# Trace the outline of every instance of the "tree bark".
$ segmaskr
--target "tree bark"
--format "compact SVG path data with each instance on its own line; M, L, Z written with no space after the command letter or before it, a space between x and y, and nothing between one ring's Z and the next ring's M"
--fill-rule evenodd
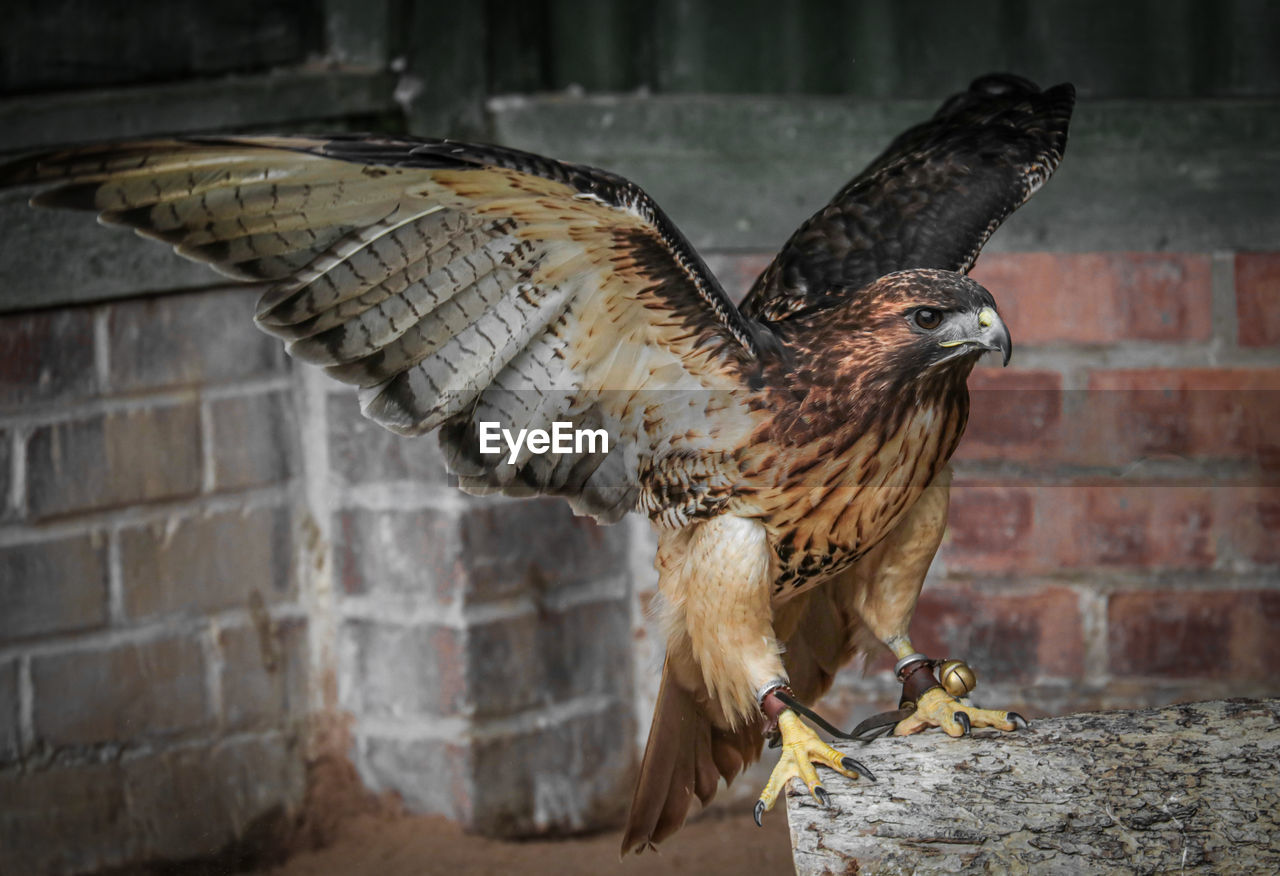
M899 873L1279 873L1280 867L1280 703L1279 699L1207 702L1144 711L1091 713L1033 722L1030 730L1006 734L981 729L966 739L950 739L938 731L864 744L840 742L837 747L862 761L876 774L878 782L850 781L829 771L820 771L833 805L825 810L794 781L786 801L798 876Z

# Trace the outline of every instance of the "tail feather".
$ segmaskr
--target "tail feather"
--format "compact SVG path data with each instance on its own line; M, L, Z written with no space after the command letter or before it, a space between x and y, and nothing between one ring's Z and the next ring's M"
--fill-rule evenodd
M721 777L728 783L747 765L758 758L763 741L759 723L730 731L713 725L692 692L680 686L665 668L643 760L621 848L622 855L652 847L678 831L685 821L694 797L704 806L713 799Z

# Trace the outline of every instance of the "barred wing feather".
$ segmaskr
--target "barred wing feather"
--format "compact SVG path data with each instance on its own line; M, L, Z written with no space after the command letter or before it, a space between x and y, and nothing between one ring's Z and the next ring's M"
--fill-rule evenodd
M59 182L32 200L36 205L97 210L101 222L128 226L234 278L268 283L255 316L261 328L285 340L292 355L359 389L364 414L395 432L413 436L439 428L450 464L471 491L564 495L581 512L612 520L634 507L643 466L664 455L730 448L751 426L732 393L749 378L767 334L735 309L687 241L638 187L609 173L506 149L433 140L372 138L230 137L157 140L82 148L31 157L0 168L0 184ZM492 420L511 430L549 429L554 421L605 431L615 440L610 448L507 458L479 453L479 423Z

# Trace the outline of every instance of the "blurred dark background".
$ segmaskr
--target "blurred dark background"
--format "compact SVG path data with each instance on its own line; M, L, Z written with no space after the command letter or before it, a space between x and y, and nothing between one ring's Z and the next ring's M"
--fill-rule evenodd
M1045 85L1071 80L1080 94L1065 162L1053 180L992 239L974 274L995 293L1018 346L1012 368L978 370L971 427L958 459L951 530L920 605L914 638L925 651L967 657L980 671L979 703L1038 715L1276 692L1280 610L1280 491L1276 487L1280 322L1280 7L1262 0L1133 2L456 3L361 0L91 2L10 2L0 36L0 156L73 142L198 131L377 131L488 140L609 168L642 184L698 246L732 295L740 295L794 228L896 135L983 72L1012 70ZM30 189L0 192L0 871L78 873L197 859L246 863L299 822L333 816L368 787L492 836L555 834L610 826L625 806L655 691L662 646L651 618L653 538L644 520L598 529L557 502L467 499L449 485L433 440L403 441L360 419L352 394L293 364L251 324L255 293L87 216L29 211ZM822 708L843 722L895 705L897 687L881 665L864 677L851 667ZM750 775L732 790L752 798L760 780Z
M919 0L890 3L746 0L731 5L670 0L641 3L540 0L464 4L414 3L392 0L278 0L256 3L202 4L194 1L116 3L110 11L88 0L15 0L4 37L3 90L12 95L178 81L317 64L380 67L400 55L433 77L464 77L476 92L432 96L437 104L483 94L552 92L573 88L594 92L617 92L840 95L867 98L933 98L953 91L958 69L1015 69L1036 80L1078 79L1083 98L1251 97L1272 95L1280 67L1274 52L1277 24L1268 3L1250 0L1105 3L1056 0L1033 4L1014 1L941 3Z

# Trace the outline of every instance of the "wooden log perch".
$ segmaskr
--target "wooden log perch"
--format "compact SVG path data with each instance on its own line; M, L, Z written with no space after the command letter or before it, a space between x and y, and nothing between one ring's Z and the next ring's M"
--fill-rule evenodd
M967 739L950 739L935 730L915 737L882 739L867 745L841 742L837 746L867 764L879 781L850 781L829 771L820 771L833 805L825 810L793 781L786 801L798 876L895 873L1280 873L1280 699L1207 702L1152 710L1082 714L1033 722L1030 730L1006 735L982 729Z

